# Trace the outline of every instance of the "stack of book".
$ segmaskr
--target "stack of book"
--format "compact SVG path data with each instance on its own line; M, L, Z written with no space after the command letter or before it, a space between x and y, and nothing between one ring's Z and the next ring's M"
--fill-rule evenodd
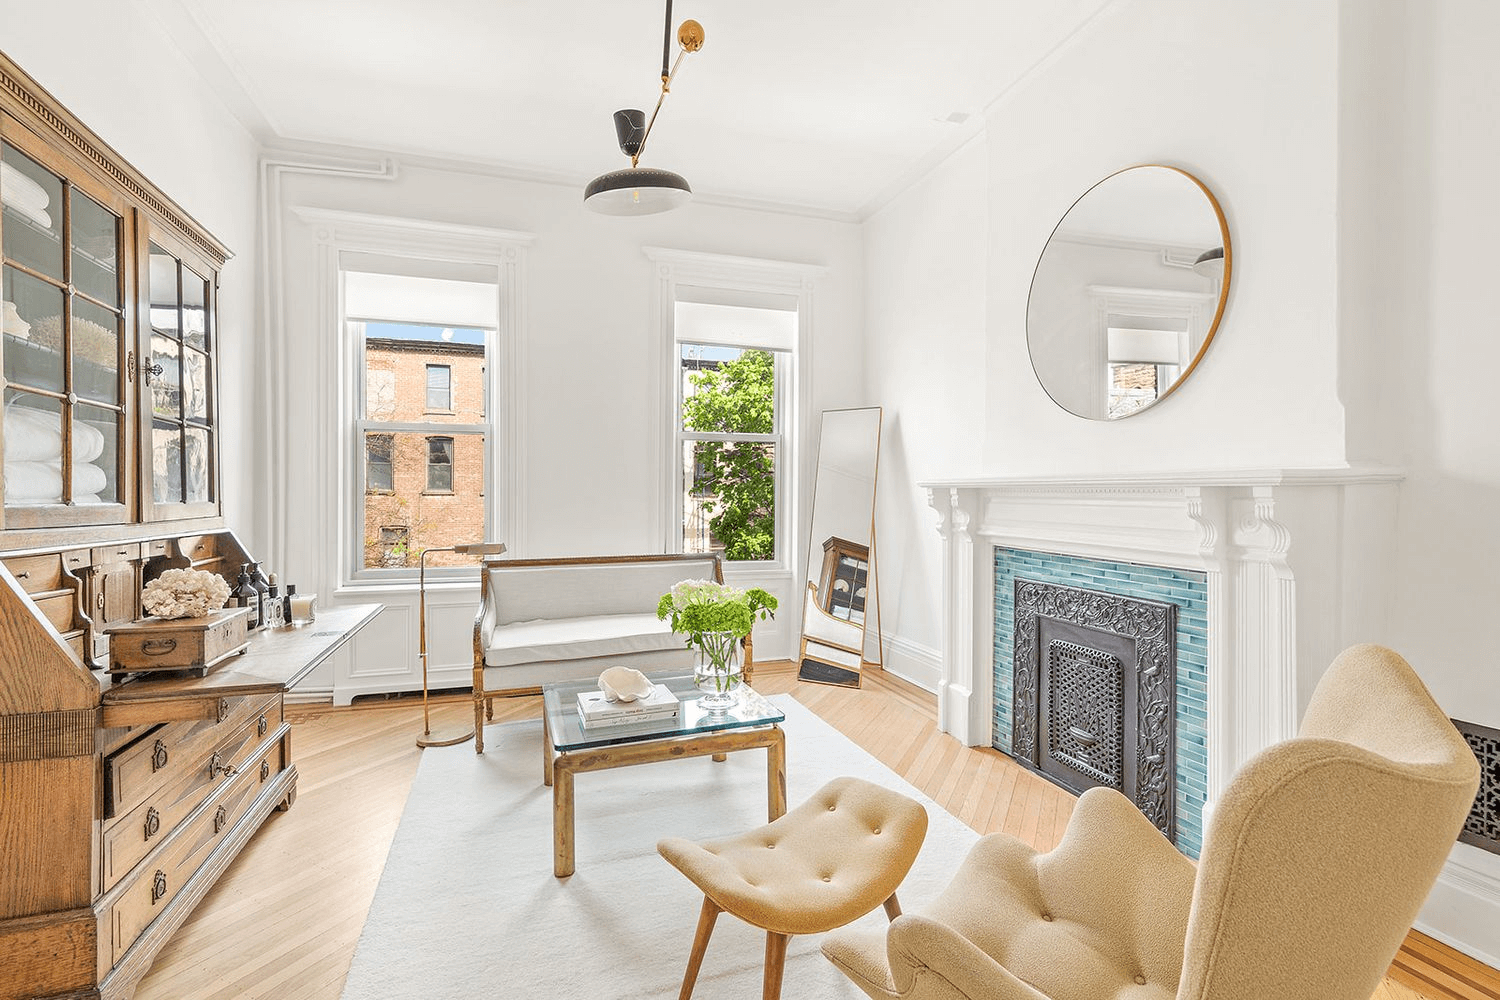
M654 685L650 695L628 702L610 702L602 692L596 691L579 692L578 699L580 719L586 728L594 728L650 722L660 722L676 718L679 713L679 702L677 696L660 683Z

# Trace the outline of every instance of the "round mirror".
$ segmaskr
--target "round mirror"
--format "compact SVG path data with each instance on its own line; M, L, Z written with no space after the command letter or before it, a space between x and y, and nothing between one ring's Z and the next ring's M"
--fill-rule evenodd
M1232 258L1228 229L1218 203L1204 185L1190 174L1172 167L1149 165L1124 169L1097 183L1075 202L1052 233L1035 269L1028 302L1026 329L1031 362L1042 385L1056 403L1075 415L1102 420L1124 418L1154 405L1182 384L1201 360L1220 322L1229 284Z

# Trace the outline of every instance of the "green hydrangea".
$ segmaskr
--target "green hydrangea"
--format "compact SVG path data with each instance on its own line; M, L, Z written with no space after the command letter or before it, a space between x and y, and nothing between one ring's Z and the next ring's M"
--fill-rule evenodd
M659 601L657 615L659 619L669 621L674 632L688 636L688 645L694 645L693 637L708 632L729 632L738 637L748 637L756 620L772 618L778 603L775 597L763 589L753 588L747 591L709 580L686 580L675 585Z

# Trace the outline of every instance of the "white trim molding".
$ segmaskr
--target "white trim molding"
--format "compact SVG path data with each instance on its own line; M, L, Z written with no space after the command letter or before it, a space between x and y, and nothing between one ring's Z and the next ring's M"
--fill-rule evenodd
M1388 588L1368 585L1373 577L1391 572L1389 539L1394 529L1400 472L1380 468L1242 470L1125 476L980 479L925 483L943 538L944 640L938 689L940 727L970 745L992 745L994 549L1012 548L1201 571L1206 575L1209 610L1208 661L1208 800L1210 809L1235 768L1259 750L1295 734L1301 712L1325 667L1345 644L1383 639Z
M490 487L485 491L489 534L520 556L526 549L526 519L523 501L525 385L526 266L532 233L290 205L291 217L306 228L311 256L310 315L300 318L305 341L298 357L312 369L313 385L325 388L310 405L312 427L282 452L299 458L290 476L308 477L296 490L282 489L275 501L283 506L292 500L320 512L334 511L339 529L298 537L318 566L318 584L326 596L360 599L386 582L350 583L356 557L347 484L354 482L353 409L358 381L342 326L341 253L354 252L492 267L498 296L498 323L488 372L489 426L486 443ZM384 641L351 644L351 652L333 660L334 701L341 705L357 694L418 689L422 685L414 628L404 622L403 615L415 622L416 587L412 584L392 596L378 622ZM467 607L477 600L477 583L461 582ZM432 671L439 679L452 665L435 658ZM429 611L439 606L429 585ZM277 521L286 525L291 513L282 511ZM467 663L467 647L456 654Z

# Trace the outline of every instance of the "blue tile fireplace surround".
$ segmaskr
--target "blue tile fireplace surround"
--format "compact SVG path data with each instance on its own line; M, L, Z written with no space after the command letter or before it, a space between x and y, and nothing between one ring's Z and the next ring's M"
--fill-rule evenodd
M994 550L993 631L994 718L993 743L997 750L1013 755L1013 683L1015 583L1018 579L1105 593L1127 598L1176 605L1175 842L1188 857L1197 858L1201 849L1208 766L1207 738L1208 588L1204 572L999 547Z

